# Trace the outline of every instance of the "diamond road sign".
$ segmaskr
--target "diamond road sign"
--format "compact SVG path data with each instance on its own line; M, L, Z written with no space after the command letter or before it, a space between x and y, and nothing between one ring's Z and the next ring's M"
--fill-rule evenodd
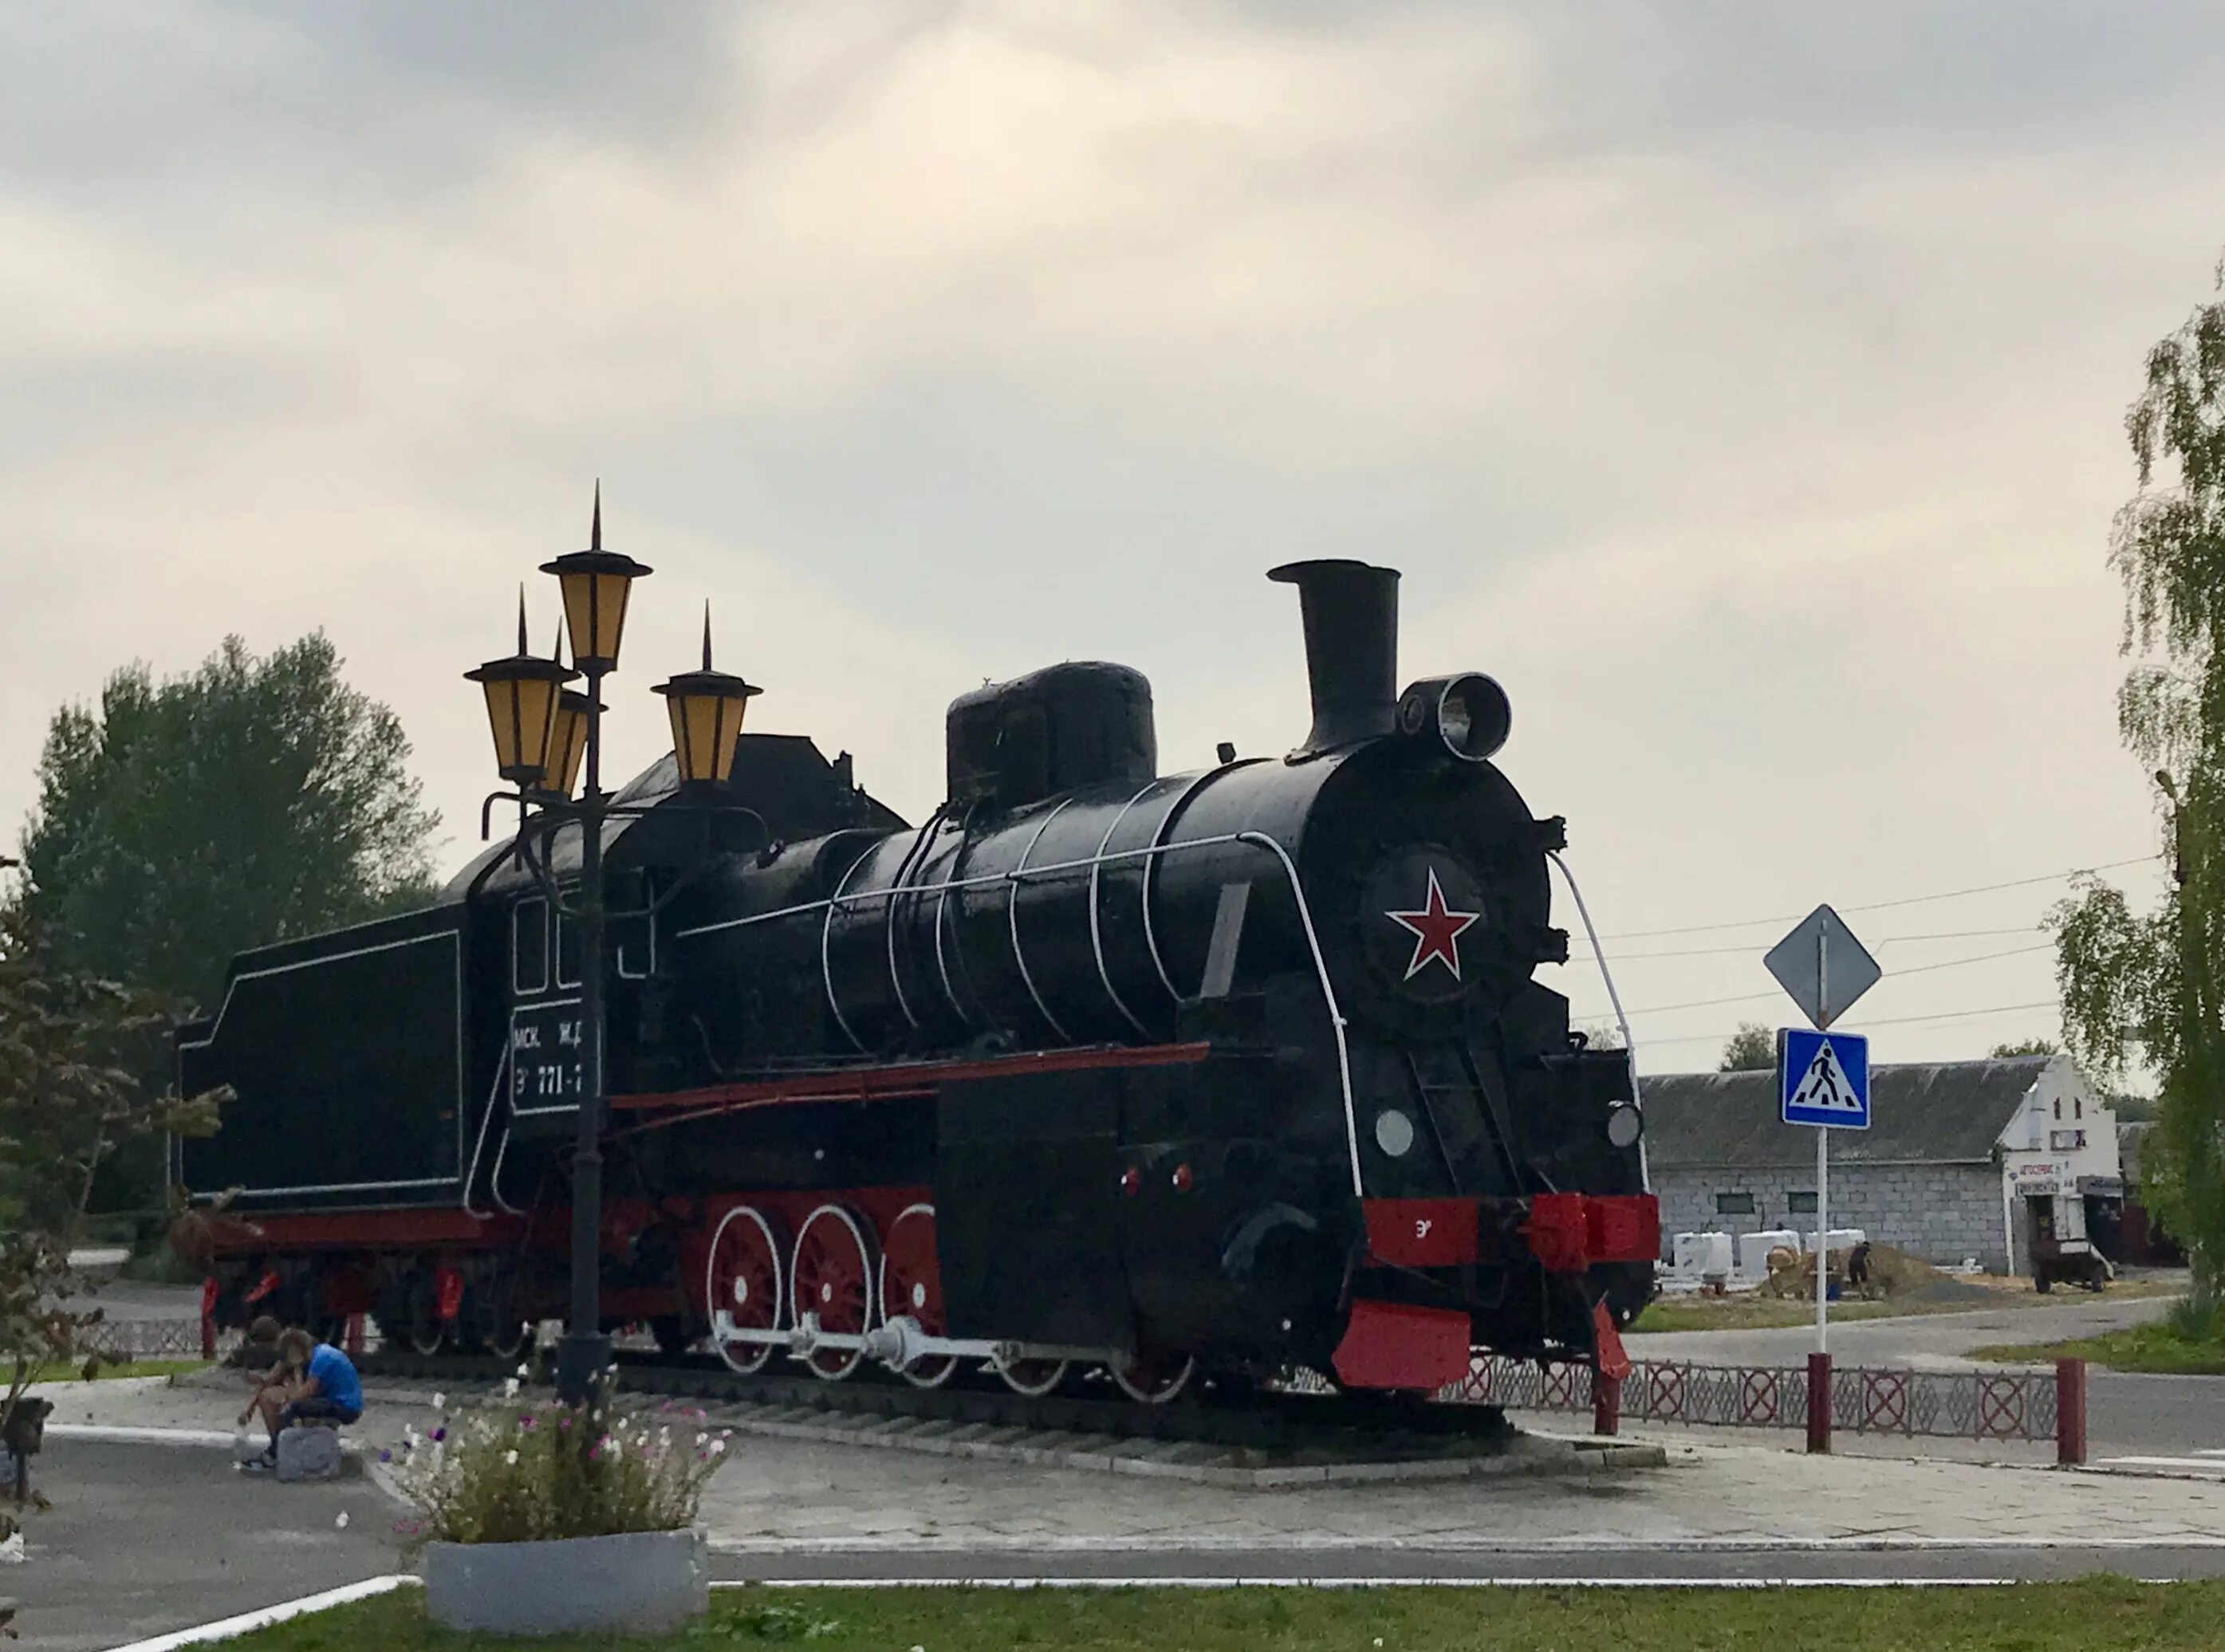
M1819 906L1765 956L1765 965L1817 1029L1827 1029L1881 978L1881 968L1829 904Z
M1779 1035L1779 1067L1781 1117L1788 1123L1849 1129L1868 1129L1870 1123L1867 1039L1863 1035L1784 1029Z

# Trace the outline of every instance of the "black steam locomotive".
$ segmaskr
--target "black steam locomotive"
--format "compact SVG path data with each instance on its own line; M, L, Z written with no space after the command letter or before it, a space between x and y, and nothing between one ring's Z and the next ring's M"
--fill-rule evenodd
M1197 1367L1255 1377L1311 1369L1350 1389L1432 1389L1466 1372L1473 1349L1577 1358L1614 1354L1614 1332L1649 1295L1659 1239L1626 1060L1570 1035L1565 1000L1531 978L1568 947L1550 921L1547 864L1563 823L1534 819L1494 762L1511 715L1497 683L1471 673L1396 685L1396 572L1350 560L1275 569L1300 592L1315 718L1297 750L1160 775L1147 680L1113 664L1064 664L960 697L947 716L948 801L913 830L799 736L742 734L720 812L688 807L669 758L631 782L603 845L614 917L607 954L605 1312L676 1349L705 1339L740 1371L788 1355L831 1380L878 1361L929 1386L978 1361L1021 1392L1046 1393L1076 1367L1102 1368L1139 1401L1170 1397ZM579 934L547 892L578 877L578 830L559 828L537 870L512 842L490 849L423 912L242 956L218 1015L181 1033L183 1084L236 1090L219 1135L181 1144L180 1181L233 1194L206 1234L219 1320L272 1310L326 1326L359 1312L417 1348L514 1350L526 1322L564 1312L569 1156L582 1099Z

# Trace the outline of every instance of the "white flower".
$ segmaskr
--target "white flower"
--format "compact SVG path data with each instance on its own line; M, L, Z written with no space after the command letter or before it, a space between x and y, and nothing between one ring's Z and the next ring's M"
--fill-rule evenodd
M517 1368L516 1376L518 1379L525 1379L529 1375L529 1366L525 1364L522 1364Z
M722 1453L727 1449L727 1441L722 1437L711 1442L708 1450L714 1455Z
M432 1405L436 1410L445 1408L445 1394L440 1391L435 1391L431 1397Z
M520 1383L517 1377L511 1377L505 1382L503 1396L506 1400L514 1399L519 1391Z
M694 1445L699 1448L704 1446L709 1436L706 1433L700 1431L694 1436Z
M347 1512L343 1510L336 1517L335 1525L337 1529L345 1529L349 1523L350 1517Z
M515 1465L518 1460L519 1453L514 1448L506 1452L504 1459L506 1465Z

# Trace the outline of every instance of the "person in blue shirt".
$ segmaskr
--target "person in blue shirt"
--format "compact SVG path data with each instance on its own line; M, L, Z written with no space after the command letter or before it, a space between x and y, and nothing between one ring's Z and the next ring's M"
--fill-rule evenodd
M297 1327L287 1330L279 1341L280 1364L269 1383L260 1388L238 1421L244 1426L250 1416L260 1414L271 1438L262 1463L266 1466L275 1463L278 1434L287 1427L308 1421L351 1425L361 1419L364 1399L358 1375L344 1352L333 1345L315 1341L307 1332Z

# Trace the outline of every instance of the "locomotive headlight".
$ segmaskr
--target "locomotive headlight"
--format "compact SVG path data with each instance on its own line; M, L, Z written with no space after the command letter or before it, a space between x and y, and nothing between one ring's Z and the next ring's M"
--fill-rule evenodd
M1388 1108L1379 1113L1375 1121L1374 1134L1379 1148L1388 1156L1394 1158L1402 1157L1410 1149L1416 1138L1414 1122L1405 1112L1395 1108Z
M1643 1134L1644 1127L1642 1114L1638 1107L1627 1102L1620 1102L1609 1107L1606 1121L1606 1135L1610 1144L1616 1149L1627 1149L1636 1144Z
M1436 738L1454 756L1470 762L1484 762L1503 746L1511 730L1511 704L1503 688L1489 676L1471 673L1424 680L1408 687L1398 704L1399 731L1408 737Z

